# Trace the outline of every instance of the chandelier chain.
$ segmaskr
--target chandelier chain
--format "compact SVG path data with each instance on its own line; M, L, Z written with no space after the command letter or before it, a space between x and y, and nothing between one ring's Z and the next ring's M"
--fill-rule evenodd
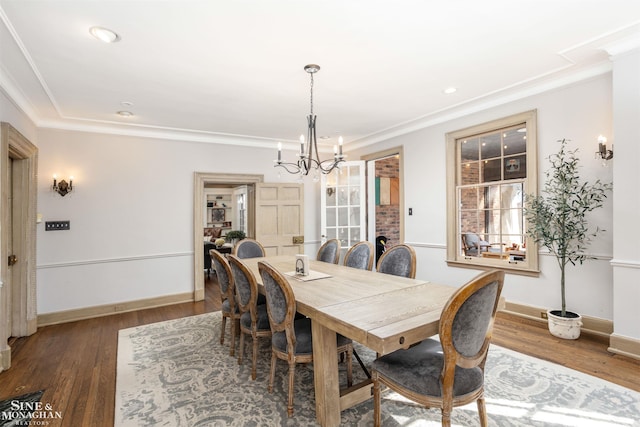
M313 116L313 88L314 82L313 73L310 73L310 115Z

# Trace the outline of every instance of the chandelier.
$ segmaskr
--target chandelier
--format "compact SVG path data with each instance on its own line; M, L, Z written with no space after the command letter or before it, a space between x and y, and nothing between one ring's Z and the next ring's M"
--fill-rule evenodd
M310 113L307 117L307 137L300 135L300 149L297 162L283 162L281 152L282 148L282 144L278 142L278 157L275 163L274 167L281 167L291 174L298 174L302 177L308 175L311 170L314 170L314 178L317 178L318 172L327 174L339 167L340 163L344 162L344 156L342 150L343 140L340 136L338 146L334 145L334 158L321 161L319 157L316 136L316 117L313 112L313 92L314 74L320 70L320 65L310 64L303 68L310 76Z

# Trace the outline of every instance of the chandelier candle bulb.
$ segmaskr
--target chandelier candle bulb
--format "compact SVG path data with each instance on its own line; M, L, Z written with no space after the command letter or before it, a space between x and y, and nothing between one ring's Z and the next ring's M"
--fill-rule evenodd
M280 142L279 141L277 145L278 149L278 162L281 162L281 157L282 143Z
M300 156L303 157L304 157L304 148L305 140L304 135L300 135L300 139L299 137L300 143Z
M53 174L53 187L56 187L57 185L57 175L55 174Z
M342 156L343 154L342 150L343 148L343 138L344 137L340 136L338 141L339 143L339 155Z

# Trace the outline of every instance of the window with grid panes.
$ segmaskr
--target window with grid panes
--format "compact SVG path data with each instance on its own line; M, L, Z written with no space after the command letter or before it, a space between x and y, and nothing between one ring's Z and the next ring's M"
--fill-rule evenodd
M536 117L535 110L447 134L448 178L448 230L447 261L452 264L495 267L534 272L538 269L537 249L526 236L526 226L523 214L524 193L536 193L537 172L536 157Z

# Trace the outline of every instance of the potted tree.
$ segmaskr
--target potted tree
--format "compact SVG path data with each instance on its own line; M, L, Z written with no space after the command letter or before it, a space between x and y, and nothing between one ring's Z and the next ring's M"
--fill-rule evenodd
M237 242L238 241L246 238L246 235L244 231L240 230L232 230L228 232L227 232L225 236L225 239L229 242L230 242L234 245L234 247Z
M555 336L568 339L576 339L580 336L581 315L566 310L565 274L567 265L581 264L589 257L585 252L594 237L603 230L597 227L592 231L587 220L588 213L602 206L607 194L612 188L612 183L603 183L598 179L592 184L582 181L579 175L579 162L576 156L577 150L567 151L567 141L562 139L559 152L548 157L551 167L545 172L546 178L541 195L525 195L524 215L527 222L527 234L537 243L543 246L556 257L560 271L561 310L548 310L548 324L550 333Z

